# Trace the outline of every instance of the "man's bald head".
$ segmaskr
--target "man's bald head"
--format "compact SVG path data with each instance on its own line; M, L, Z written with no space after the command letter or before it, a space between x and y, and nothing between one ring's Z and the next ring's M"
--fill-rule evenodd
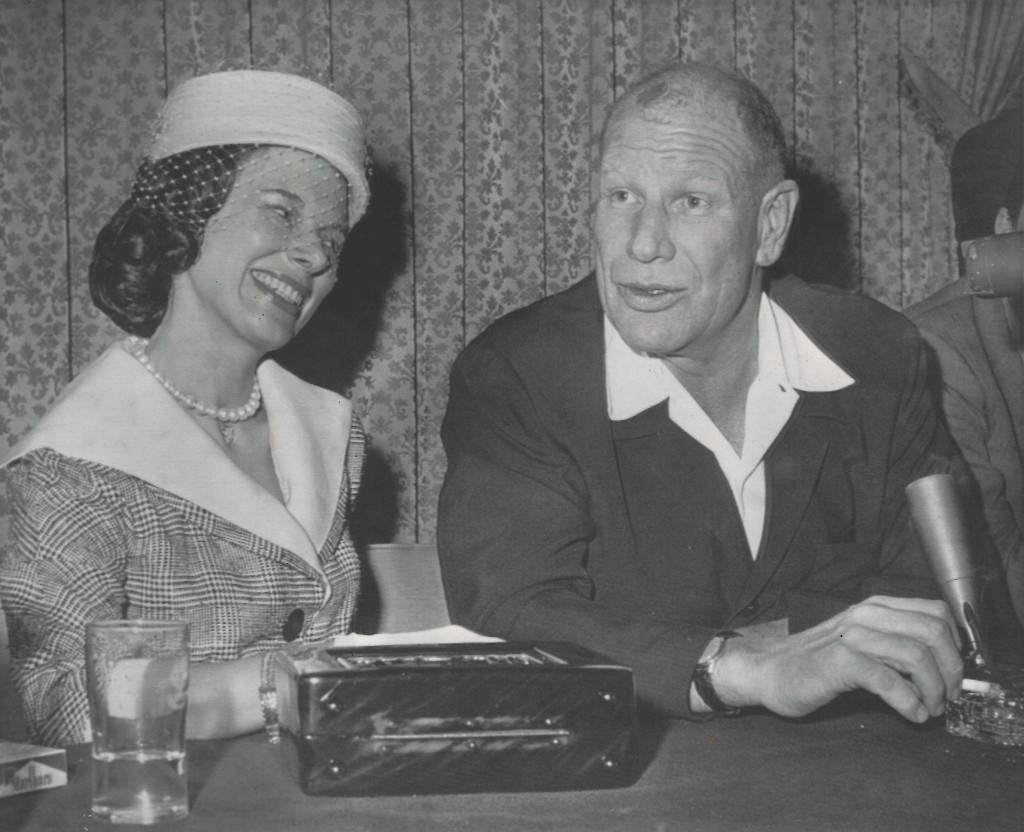
M750 144L752 153L751 168L767 188L785 177L786 150L785 139L780 120L772 105L758 87L739 73L702 63L688 62L672 64L641 81L615 102L603 130L601 148L603 156L608 136L615 128L625 121L638 118L658 123L670 122L679 110L704 111L709 119L738 119Z

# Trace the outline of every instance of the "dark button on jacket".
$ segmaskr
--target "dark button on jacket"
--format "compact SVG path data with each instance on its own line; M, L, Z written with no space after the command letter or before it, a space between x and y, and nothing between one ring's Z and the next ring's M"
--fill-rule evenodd
M291 642L298 638L302 631L305 615L303 609L297 607L289 614L282 627L282 636L285 641Z

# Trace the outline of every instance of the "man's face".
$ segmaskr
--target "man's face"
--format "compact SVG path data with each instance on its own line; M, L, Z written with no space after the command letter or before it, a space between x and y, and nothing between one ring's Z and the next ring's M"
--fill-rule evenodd
M599 197L594 216L598 281L604 310L627 344L633 348L667 358L713 358L717 349L753 319L745 311L756 311L761 284L758 256L762 238L760 172L754 170L752 148L736 116L722 108L677 107L669 117L652 121L637 113L622 117L608 129L601 166Z

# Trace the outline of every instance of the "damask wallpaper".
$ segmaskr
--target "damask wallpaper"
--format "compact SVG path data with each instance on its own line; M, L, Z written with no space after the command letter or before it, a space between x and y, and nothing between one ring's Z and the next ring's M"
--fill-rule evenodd
M901 309L956 277L946 164L900 77L900 49L910 49L982 116L992 115L1019 87L1021 20L1006 3L957 0L136 0L2 0L0 18L0 452L26 434L66 383L119 334L90 304L85 272L95 234L125 194L153 117L167 89L188 76L218 68L274 68L299 72L332 84L365 113L375 165L372 208L346 245L340 287L283 359L315 383L349 392L363 417L374 448L359 519L364 540L432 540L436 499L446 464L438 435L446 401L448 368L461 346L499 315L569 285L590 269L589 216L595 141L610 103L627 85L670 58L696 58L736 66L762 86L783 116L806 206L787 264L811 280L836 283ZM978 40L980 15L1001 41ZM5 532L5 510L0 503L0 540Z

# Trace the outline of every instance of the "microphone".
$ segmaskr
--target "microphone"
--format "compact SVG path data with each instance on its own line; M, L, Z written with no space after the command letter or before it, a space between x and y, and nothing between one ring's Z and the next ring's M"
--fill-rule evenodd
M1024 230L964 241L960 247L964 263L964 276L940 289L913 307L918 310L930 309L966 295L984 298L1024 298Z
M965 279L970 293L985 297L1019 297L1024 295L1024 230L965 241L960 245L965 265Z
M955 620L965 635L970 646L967 660L980 669L988 669L990 664L985 655L977 613L979 600L977 572L972 559L965 518L952 476L948 474L935 474L918 479L907 486L906 491L915 525L944 599L951 609Z
M1019 685L998 666L992 664L986 655L976 614L978 607L978 583L968 540L966 523L952 476L945 474L936 474L913 481L906 490L913 518L938 583L959 627L964 631L971 649L964 660L964 674L959 693L946 703L946 729L950 734L1005 746L1024 746L1024 695Z

